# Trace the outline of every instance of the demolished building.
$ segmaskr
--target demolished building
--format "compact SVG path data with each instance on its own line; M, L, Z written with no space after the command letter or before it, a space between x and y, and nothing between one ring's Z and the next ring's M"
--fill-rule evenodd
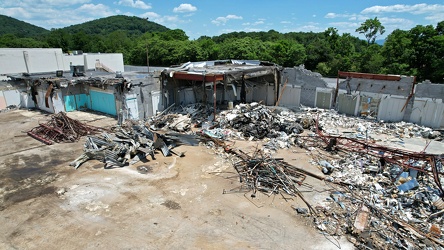
M294 97L299 95L288 87L285 91L280 91L285 88L281 81L281 75L282 67L272 63L253 60L223 60L219 61L195 62L186 63L178 67L173 67L165 69L162 73L162 88L164 107L168 106L172 104L179 105L186 105L192 103L224 104L227 108L228 103L239 103L260 102L268 106L281 105L299 107L299 99Z

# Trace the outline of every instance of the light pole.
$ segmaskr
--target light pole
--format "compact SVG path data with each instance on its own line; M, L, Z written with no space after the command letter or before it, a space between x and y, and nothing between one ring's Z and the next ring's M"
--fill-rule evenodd
M150 73L149 58L149 49L148 40L147 43L146 47L147 55L147 60L148 74Z
M149 40L147 39L146 51L147 55L146 54L147 60L148 74L150 73L149 60ZM148 21L149 19L147 16L146 20Z

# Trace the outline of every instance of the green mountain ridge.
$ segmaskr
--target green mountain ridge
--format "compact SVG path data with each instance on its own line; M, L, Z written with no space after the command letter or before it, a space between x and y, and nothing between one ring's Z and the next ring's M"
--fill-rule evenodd
M117 16L112 16L98 19L58 29L50 29L53 30L61 30L67 33L75 34L76 33L84 33L90 35L105 35L118 30L123 30L127 32L131 35L140 35L146 32L161 32L170 30L170 29L162 25L149 21L146 19L133 16L115 15ZM0 27L0 35L12 34L18 37L33 37L49 33L50 31L23 21L10 17L4 15L0 15L0 23L3 23Z
M118 30L123 30L127 31L131 35L140 35L147 32L162 32L170 29L154 22L149 21L146 19L133 16L118 15L93 20L81 24L73 25L66 27L60 29L64 31L72 34L80 32L91 35L95 34L99 34L104 35L111 33Z
M2 24L0 27L0 35L11 34L12 34L18 37L33 37L44 34L49 32L49 31L43 28L23 21L7 16L4 15L0 15L0 23Z

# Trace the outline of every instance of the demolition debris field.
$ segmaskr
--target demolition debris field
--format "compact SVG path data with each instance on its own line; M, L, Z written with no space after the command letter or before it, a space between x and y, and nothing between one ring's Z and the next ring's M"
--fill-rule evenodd
M98 114L80 112L52 115L36 111L16 110L0 114L0 129L4 143L0 145L0 228L3 233L0 237L0 249L87 249L91 248L124 249L300 249L409 248L442 247L443 205L438 198L441 191L438 186L442 176L441 154L444 150L440 132L411 124L401 123L388 124L339 115L334 112L306 109L298 113L254 103L237 105L235 109L218 113L216 124L204 121L213 111L198 105L191 105L178 110L167 110L146 122L129 121L116 127L116 119ZM72 127L83 128L95 133L80 137L71 135ZM72 139L61 140L60 133ZM58 123L63 129L50 127Z
M164 157L161 152L156 152L156 159L121 168L104 169L104 163L93 160L84 163L77 169L68 165L83 152L84 138L77 142L46 145L26 135L27 131L49 120L50 115L36 111L16 110L1 114L0 127L3 142L0 146L0 193L1 227L0 248L5 249L162 249L294 249L295 244L300 249L335 249L338 242L344 250L349 244L345 238L333 243L309 225L307 221L297 215L290 205L304 205L296 198L286 201L282 196L270 197L261 194L254 200L242 193L223 194L224 189L229 190L239 186L237 174L231 165L219 157L211 147L180 145L177 150L186 151L185 157L172 156ZM67 114L73 118L94 126L110 126L116 124L116 120L105 116L78 112ZM247 153L255 149L256 143L238 142ZM304 159L304 153L293 154L289 160ZM141 174L137 169L143 165L147 172ZM223 177L214 172L228 172ZM283 156L292 150L283 150ZM307 160L302 160L306 166L310 165ZM313 199L323 199L314 194Z

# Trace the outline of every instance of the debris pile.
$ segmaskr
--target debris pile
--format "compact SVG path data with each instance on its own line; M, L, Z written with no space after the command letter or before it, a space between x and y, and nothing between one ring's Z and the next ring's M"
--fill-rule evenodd
M400 249L425 249L429 247L436 249L444 247L441 229L444 225L442 218L443 210L443 203L434 190L426 187L419 188L415 191L402 192L402 188L394 186L387 178L366 176L359 173L359 178L365 179L365 184L359 185L352 183L343 183L339 185L329 185L337 191L331 192L330 196L323 205L316 206L317 214L314 218L316 227L320 230L332 236L342 236L348 233L350 241L360 248L385 249L387 245ZM351 171L349 175L356 172ZM346 178L354 179L350 176Z
M317 228L330 235L337 236L348 234L350 241L361 248L384 248L388 245L404 249L423 249L427 247L437 248L444 247L443 238L441 231L444 226L443 213L444 215L443 189L441 183L444 179L443 156L423 153L418 153L376 145L361 140L339 137L328 136L318 132L318 136L298 138L297 144L307 149L315 147L326 149L333 152L337 158L336 160L323 160L314 161L326 176L327 183L333 191L323 205L315 206L317 213L314 217Z
M185 153L176 153L173 149L176 145L177 140L173 140L164 135L152 132L142 123L138 123L128 120L127 123L122 126L116 127L114 133L103 133L97 136L88 136L84 146L84 153L69 164L77 169L77 168L86 161L93 159L105 162L105 168L111 168L115 166L122 167L128 164L131 165L136 163L141 160L145 159L149 154L154 160L155 156L155 150L160 150L164 156L168 156L172 153L182 157Z
M174 104L155 116L151 117L149 122L153 130L157 130L161 129L166 130L171 130L181 132L186 132L190 130L193 124L196 126L202 126L205 122L209 120L213 120L213 115L214 109L210 106L197 103L183 106L174 107Z
M77 120L70 118L63 112L59 112L59 113L51 115L50 119L47 123L43 123L27 132L28 135L48 145L55 143L68 142L73 142L78 141L81 137L87 135L94 134L104 130L94 126L88 125Z
M354 136L360 138L374 134L381 134L393 136L401 139L404 138L412 138L416 137L437 140L442 140L444 136L441 132L432 129L428 127L402 121L400 122L391 122L377 121L373 119L365 119L358 117L352 117L337 113L337 111L331 110L326 110L314 108L302 108L302 112L298 114L298 119L309 121L318 121L318 125L320 128L324 128L331 134L341 134L340 128L350 133L353 132L350 136ZM312 122L305 127L315 131L316 127L316 122Z
M279 148L288 148L292 143L292 138L296 135L302 133L304 129L300 123L296 121L295 113L280 109L276 111L258 103L253 103L249 104L237 104L233 110L222 111L217 118L217 122L220 128L226 130L231 129L238 132L241 136L236 133L224 133L239 137L250 140L265 140L267 148L275 150Z
M389 126L404 126L404 122L384 127L379 123L356 118L343 117L333 112L319 112L287 113L283 111L277 115L255 103L251 105L238 105L235 110L222 112L219 121L221 127L236 129L241 132L243 136L258 139L264 138L269 143L273 140L271 131L279 131L275 125L282 121L289 121L317 133L307 136L296 134L291 137L295 145L305 148L317 160L313 161L326 176L319 176L284 162L283 160L264 155L263 151L256 151L252 157L241 151L227 147L221 140L225 138L223 132L213 133L218 137L204 132L217 146L225 147L225 151L233 153L241 160L232 163L238 173L241 186L227 192L252 192L251 197L256 197L257 190L268 195L276 194L286 194L300 197L308 207L293 207L297 212L313 218L315 226L325 234L333 236L345 236L359 248L384 249L388 246L405 249L436 249L444 247L442 231L444 226L444 192L441 184L444 180L443 155L433 155L422 152L418 153L374 144L372 140L363 140L370 129L374 133L387 133L398 136L423 136L424 132L432 130L424 127L414 126L409 130L418 132L413 134L400 130L393 131ZM303 197L299 189L307 186L303 182L307 175L323 181L329 186L330 195L323 203L313 205ZM340 134L336 127L354 128L353 136L330 136L322 131L329 131ZM323 130L318 129L323 125Z

